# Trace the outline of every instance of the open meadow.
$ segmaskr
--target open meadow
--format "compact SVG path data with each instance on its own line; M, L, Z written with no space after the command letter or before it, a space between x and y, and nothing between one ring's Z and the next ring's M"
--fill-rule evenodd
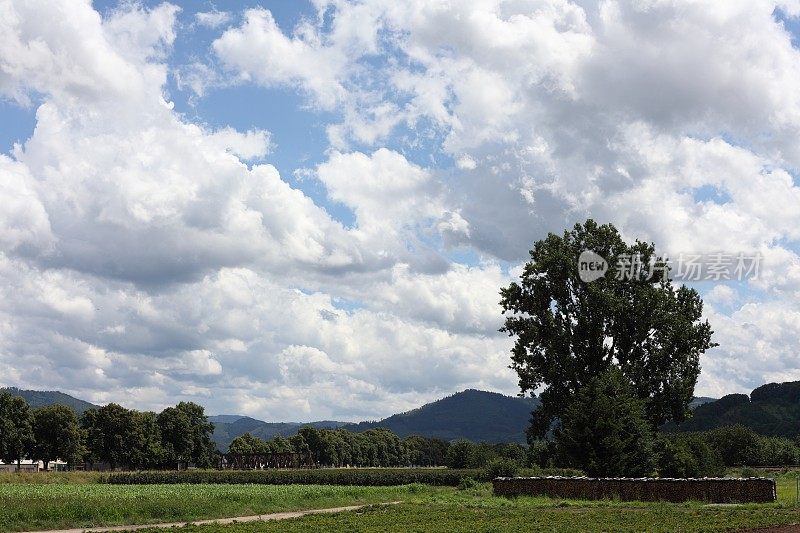
M375 487L322 485L188 484L113 485L99 482L103 477L89 474L25 475L16 478L12 475L0 476L0 531L9 532L92 526L138 524L271 513L275 512L400 501L397 505L368 507L361 510L329 515L314 515L277 522L222 525L191 526L185 530L200 533L230 533L332 531L400 531L404 532L453 531L458 532L505 531L733 531L759 527L800 523L800 510L795 503L795 472L778 475L778 501L774 503L727 506L710 506L697 502L681 504L604 501L573 501L536 497L503 498L492 496L490 483L477 483L467 488L437 487L421 484Z

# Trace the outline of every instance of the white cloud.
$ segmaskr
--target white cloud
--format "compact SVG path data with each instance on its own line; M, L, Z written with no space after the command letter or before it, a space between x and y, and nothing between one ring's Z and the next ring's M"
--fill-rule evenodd
M248 9L237 26L228 12L184 13L168 3L150 9L126 2L102 18L86 0L63 3L0 1L0 97L36 108L36 127L28 139L0 158L0 354L6 385L64 389L95 401L122 401L153 409L180 399L197 399L215 411L242 412L271 419L376 418L469 386L514 392L516 380L507 366L510 340L499 332L498 289L516 276L533 240L590 216L617 224L628 239L644 238L671 252L758 251L764 256L762 277L736 289L719 286L707 291L707 313L721 346L704 357L700 394L742 391L766 380L797 379L797 296L800 292L798 150L800 54L768 2L720 2L709 5L681 1L577 3L561 0L445 2L315 1L318 16L282 29L267 9ZM295 88L319 115L331 145L304 170L325 186L323 202L290 185L269 162L274 147L269 122L245 130L209 126L175 112L166 90L170 76L196 100L229 83L249 83L266 88ZM195 50L187 65L171 65L173 44L195 24L218 30L210 50ZM328 204L352 210L356 223L346 228L325 210ZM448 259L461 253L471 258L468 267ZM798 12L797 2L781 6L789 16ZM502 260L512 262L511 276L501 269Z
M219 11L215 10L204 12L199 12L195 13L195 20L199 25L214 29L226 24L230 22L232 18L231 14L229 12Z

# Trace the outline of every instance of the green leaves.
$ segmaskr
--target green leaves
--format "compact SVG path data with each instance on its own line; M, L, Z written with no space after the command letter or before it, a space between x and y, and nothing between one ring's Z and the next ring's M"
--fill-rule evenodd
M529 436L543 437L573 400L578 391L594 377L612 368L619 369L626 380L633 385L635 395L644 401L647 419L653 429L670 420L683 421L689 414L688 408L700 370L698 357L712 346L710 325L701 321L703 303L695 290L682 287L676 288L664 276L653 245L637 241L628 246L612 225L601 225L588 220L559 236L553 234L535 243L520 280L501 290L501 305L506 318L503 330L516 339L511 358L523 393L545 388L540 397L544 403L534 414ZM632 279L617 279L613 272L588 283L580 280L577 258L588 249L602 256L613 266L623 257L638 254L646 274Z
M592 379L578 391L573 401L563 414L560 428L556 433L556 442L559 453L565 463L583 470L591 477L641 477L653 473L655 465L655 456L653 450L653 435L645 417L644 402L634 396L630 386L618 370L609 370Z
M27 403L20 397L3 392L0 395L0 459L7 463L14 463L30 453L34 445L33 422L33 415Z

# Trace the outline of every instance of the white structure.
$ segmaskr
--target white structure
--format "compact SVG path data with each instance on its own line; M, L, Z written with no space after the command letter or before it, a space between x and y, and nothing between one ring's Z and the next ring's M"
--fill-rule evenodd
M23 459L19 465L19 472L34 472L45 471L43 461L34 461L27 459ZM58 471L66 469L66 461L55 460L48 463L48 471ZM0 460L0 472L17 472L17 462L7 464Z

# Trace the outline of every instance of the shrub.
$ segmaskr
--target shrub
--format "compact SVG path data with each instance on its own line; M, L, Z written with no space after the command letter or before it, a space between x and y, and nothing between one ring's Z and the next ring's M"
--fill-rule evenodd
M478 486L478 482L473 478L468 476L462 478L457 487L457 489L461 491L468 490L472 489Z
M724 476L725 468L719 453L708 444L702 435L677 435L673 434L668 436L660 436L657 446L658 454L658 469L660 477L687 478Z
M655 467L655 455L653 451L653 436L646 417L644 402L634 396L631 386L620 371L610 370L595 377L578 391L574 400L564 412L561 429L557 431L556 442L559 454L567 465L579 467L592 477L638 477L650 474Z
M512 477L516 476L519 469L519 464L515 461L505 458L491 460L484 469L484 477L488 479L493 479L499 477Z

